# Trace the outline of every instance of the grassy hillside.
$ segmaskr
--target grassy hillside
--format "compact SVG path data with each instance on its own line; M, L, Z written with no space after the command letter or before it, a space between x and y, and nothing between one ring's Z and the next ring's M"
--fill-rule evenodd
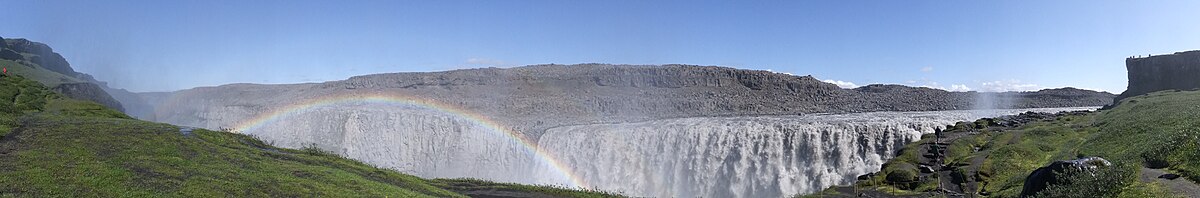
M1176 92L1172 90L1123 99L1121 104L1110 110L1103 112L1097 119L1098 128L1102 133L1096 134L1081 146L1079 153L1085 155L1102 156L1141 164L1145 166L1163 166L1178 172L1194 181L1200 181L1200 91Z
M161 196L196 197L332 197L356 196L377 197L465 197L469 195L503 195L578 197L610 197L614 195L602 193L464 179L446 180L430 180L375 167L327 153L317 149L289 149L273 147L247 135L198 129L193 130L165 124L140 121L94 103L64 98L47 90L39 83L17 76L0 77L0 150L0 197L46 196L59 197L138 197Z
M7 68L9 75L19 75L31 80L33 80L41 83L47 87L54 87L63 83L69 83L88 82L86 81L59 73L43 68L39 65L28 61L23 60L17 61L0 59L0 66Z
M858 182L853 186L831 188L809 197L852 197L854 192L881 195L940 196L939 185L962 184L964 191L988 197L1018 197L1029 174L1038 168L1059 160L1067 160L1087 156L1102 157L1112 162L1113 166L1101 169L1093 176L1073 176L1069 178L1072 183L1050 187L1041 195L1049 197L1071 196L1086 197L1173 197L1179 194L1189 194L1198 192L1181 192L1177 189L1195 189L1195 182L1200 180L1200 91L1183 92L1169 91L1128 98L1112 109L1093 113L1058 117L1052 120L1035 122L1015 128L987 128L987 120L959 123L946 131L958 131L961 136L947 142L944 166L952 167L949 175L919 173L917 165L922 152L929 152L918 148L932 142L934 138L930 134L917 142L909 144L897 157L889 161L878 175ZM1139 179L1139 174L1151 169L1180 175L1187 179L1168 186L1156 180Z

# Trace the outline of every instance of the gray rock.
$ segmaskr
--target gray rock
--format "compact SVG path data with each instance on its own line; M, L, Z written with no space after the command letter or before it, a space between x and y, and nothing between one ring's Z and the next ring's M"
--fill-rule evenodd
M1168 179L1169 180L1173 180L1178 178L1182 176L1175 174L1167 173L1169 174L1164 174L1159 176L1158 178Z
M53 51L48 45L23 39L5 39L7 48L16 52L32 54L35 55L28 60L49 70L73 77L79 76L79 73L73 70L68 62L59 54Z
M53 90L70 98L95 102L105 106L111 108L124 112L124 109L121 104L105 91L98 85L90 83L63 83L53 88Z
M1137 58L1126 58L1126 64L1129 82L1127 90L1116 99L1118 100L1157 91L1168 90L1194 90L1200 88L1200 50L1194 51L1177 52L1173 54L1160 55Z
M0 59L7 60L18 60L23 59L23 56L16 52L9 49L0 49Z

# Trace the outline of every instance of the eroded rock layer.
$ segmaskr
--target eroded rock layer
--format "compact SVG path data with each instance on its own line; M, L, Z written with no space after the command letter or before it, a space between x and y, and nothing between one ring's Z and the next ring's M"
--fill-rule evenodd
M1118 97L1123 98L1164 90L1191 90L1200 89L1200 51L1187 51L1172 54L1160 55L1137 58L1130 58L1126 59L1126 63L1128 74L1128 89Z

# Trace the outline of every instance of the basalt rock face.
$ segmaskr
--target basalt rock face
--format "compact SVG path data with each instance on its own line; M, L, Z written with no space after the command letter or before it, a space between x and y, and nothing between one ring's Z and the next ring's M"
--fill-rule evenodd
M7 42L0 42L0 59L7 60L18 60L24 58L20 54L14 51L8 47ZM4 41L4 38L0 37L0 41Z
M122 107L121 103L109 95L98 85L90 83L63 83L53 88L53 90L70 98L82 100L93 101L110 108L116 109L123 112L126 110Z
M308 100L331 96L386 94L426 100L459 108L488 117L511 129L536 137L549 127L580 124L644 121L658 119L704 116L777 115L808 113L840 113L886 111L923 111L973 109L979 106L976 92L949 92L941 90L893 85L873 85L855 89L842 89L809 76L797 76L766 71L746 70L712 66L672 65L655 66L632 65L582 64L578 65L538 65L504 69L498 68L469 69L440 72L379 74L353 77L347 80L319 83L280 85L237 84L214 87L204 87L174 92L154 108L157 121L207 128L228 128L255 116ZM1010 100L1001 108L1031 108L1105 105L1111 100L1112 94L1072 89L998 94Z
M1163 90L1191 90L1200 89L1200 50L1194 51L1178 52L1173 54L1161 55L1137 58L1127 58L1126 63L1129 81L1127 90L1118 97L1118 100L1125 98Z

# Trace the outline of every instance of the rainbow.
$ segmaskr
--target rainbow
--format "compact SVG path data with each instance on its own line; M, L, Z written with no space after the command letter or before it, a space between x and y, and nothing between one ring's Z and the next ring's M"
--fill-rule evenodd
M543 163L550 165L555 173L560 175L567 179L572 187L584 189L588 187L582 179L571 171L568 167L539 147L531 140L521 133L511 130L481 114L455 106L432 100L389 93L377 92L373 93L339 94L330 94L326 96L295 103L260 114L237 124L232 129L242 132L250 131L310 109L337 105L371 103L380 104L405 105L434 110L465 119L509 139L521 145Z

